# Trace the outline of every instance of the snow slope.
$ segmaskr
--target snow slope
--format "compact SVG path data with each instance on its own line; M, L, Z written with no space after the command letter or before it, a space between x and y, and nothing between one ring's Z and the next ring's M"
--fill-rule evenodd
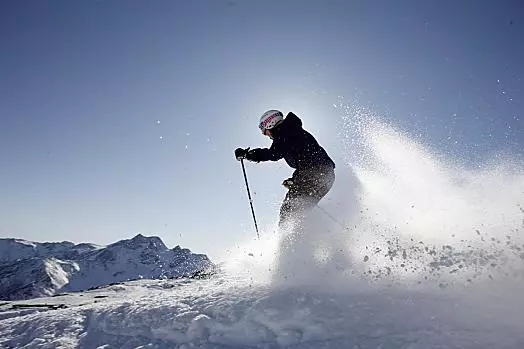
M453 291L373 287L357 284L343 292L326 284L322 286L277 287L236 280L223 274L207 280L146 280L134 281L86 292L5 304L0 307L0 346L6 348L266 348L425 348L524 348L524 324L521 320L522 299L517 303L507 302L508 289L491 284L480 284ZM523 292L521 285L512 292Z
M468 246L478 245L472 249L459 252L461 245L456 243L451 250L430 245L420 248L412 248L400 241L380 251L370 246L362 256L339 253L340 241L356 231L337 230L335 225L329 225L317 212L304 230L297 234L281 235L264 232L263 238L240 245L216 274L204 279L135 280L111 285L84 292L61 294L54 297L0 303L0 348L193 348L208 349L245 348L338 349L342 348L471 349L520 349L524 347L524 326L521 311L524 307L523 263L517 245L503 243L507 248L499 248L497 243L480 245L472 241ZM350 240L357 246L360 238L356 233ZM318 227L329 228L318 235ZM463 265L457 272L456 263Z
M40 258L33 257L19 260L15 262L0 264L0 299L25 299L43 296L49 296L54 294L56 290L60 289L69 283L70 276L77 272L79 268L76 262L60 260L52 257Z

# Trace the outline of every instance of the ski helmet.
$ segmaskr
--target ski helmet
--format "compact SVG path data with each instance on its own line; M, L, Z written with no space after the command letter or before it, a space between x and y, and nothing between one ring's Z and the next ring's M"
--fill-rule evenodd
M277 110L269 110L262 115L260 119L259 127L262 133L265 134L267 130L270 130L278 125L282 122L284 118L282 112L281 112Z

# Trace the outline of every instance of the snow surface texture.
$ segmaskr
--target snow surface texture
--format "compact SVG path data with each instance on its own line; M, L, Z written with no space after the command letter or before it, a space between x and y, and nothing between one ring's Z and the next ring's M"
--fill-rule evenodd
M338 169L337 180L332 192L310 216L303 226L289 233L263 232L261 239L239 244L217 274L205 280L138 280L90 291L0 305L0 347L13 348L249 348L362 349L495 348L524 349L524 322L520 311L524 308L524 263L522 230L524 213L521 207L524 189L523 167L507 158L482 166L482 170L469 170L442 160L400 132L377 121L363 109L340 105L347 117L342 137L347 143L348 162L353 171Z
M0 347L11 348L286 348L486 348L523 348L524 334L519 305L507 300L507 289L479 283L477 287L444 292L394 287L386 289L355 284L346 289L328 284L281 288L238 280L222 275L206 280L139 280L91 291L5 304L0 307ZM515 289L511 299L520 299L521 289Z
M69 242L55 243L40 243L11 239L0 239L0 300L15 300L54 295L56 292L77 291L118 282L142 278L154 279L187 276L211 267L213 265L205 255L193 254L187 249L183 249L178 246L169 250L158 237L145 237L139 234L132 239L120 241L105 247L88 244L75 245Z

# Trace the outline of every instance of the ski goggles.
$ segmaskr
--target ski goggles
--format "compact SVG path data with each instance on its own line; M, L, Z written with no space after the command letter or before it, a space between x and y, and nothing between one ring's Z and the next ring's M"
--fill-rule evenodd
M262 134L268 136L268 130L264 127L264 123L261 122L259 125L259 129L260 129Z

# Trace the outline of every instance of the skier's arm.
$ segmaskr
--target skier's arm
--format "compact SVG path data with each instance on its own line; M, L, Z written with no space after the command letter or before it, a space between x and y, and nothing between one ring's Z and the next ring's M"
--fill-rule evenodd
M275 141L270 148L259 148L253 149L247 152L246 157L247 160L256 162L265 161L276 161L283 158L284 154L279 148Z

